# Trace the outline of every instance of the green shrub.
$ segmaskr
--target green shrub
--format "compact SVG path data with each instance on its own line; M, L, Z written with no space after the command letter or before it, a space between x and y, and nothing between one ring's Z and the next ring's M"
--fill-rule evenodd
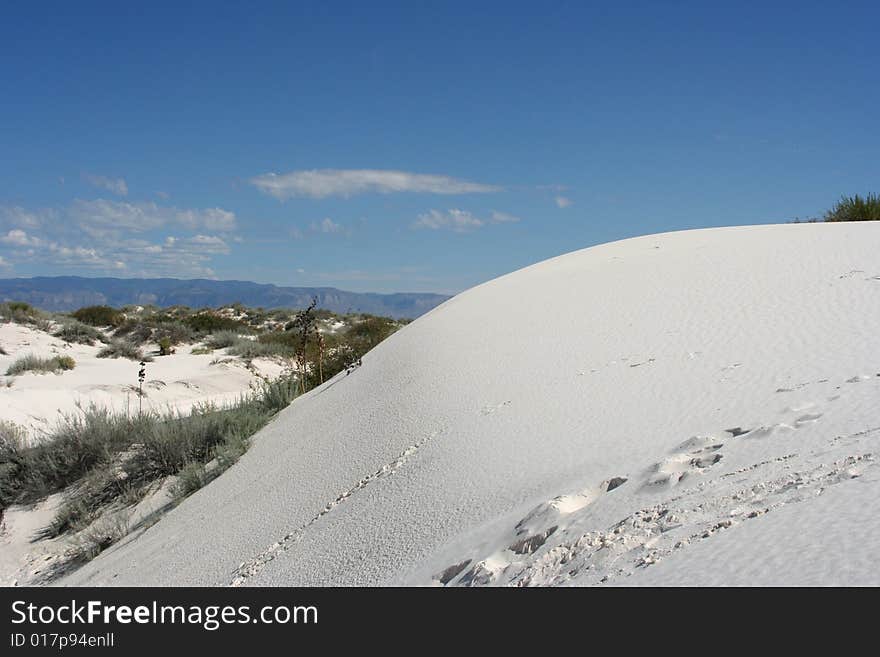
M114 337L120 338L124 338L130 343L136 345L141 345L151 340L153 335L153 327L148 324L146 320L129 318L120 324L113 333Z
M194 331L202 334L213 333L223 330L246 330L246 324L230 318L224 317L208 312L202 312L186 318L182 321Z
M72 370L75 366L75 360L69 356L56 356L48 358L43 358L30 354L19 358L8 367L6 373L7 376L13 376L28 372L56 372L60 370Z
M143 354L139 347L128 340L113 340L97 354L97 358L125 358L136 361L152 360Z
M109 326L115 326L121 321L122 317L121 312L107 305L95 305L81 308L71 313L72 317L79 321L89 325L102 327Z
M158 342L159 350L159 356L165 356L174 353L172 342L170 338L166 336L159 338Z
M60 328L53 333L54 336L69 343L92 345L96 342L107 342L106 336L99 330L78 320L68 320L63 323Z
M836 203L834 207L825 214L825 221L830 222L863 221L875 221L880 220L880 195L873 194L869 194L864 198L858 195L850 197L844 196Z

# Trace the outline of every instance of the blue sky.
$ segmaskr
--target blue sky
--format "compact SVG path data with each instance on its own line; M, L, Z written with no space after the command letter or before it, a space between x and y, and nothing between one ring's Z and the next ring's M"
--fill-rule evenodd
M639 234L706 226L781 222L820 214L842 194L878 192L880 92L876 28L880 14L877 3L548 2L316 3L26 3L4 4L0 48L0 277L65 274L229 278L290 285L327 285L358 291L459 291L484 280L577 248Z

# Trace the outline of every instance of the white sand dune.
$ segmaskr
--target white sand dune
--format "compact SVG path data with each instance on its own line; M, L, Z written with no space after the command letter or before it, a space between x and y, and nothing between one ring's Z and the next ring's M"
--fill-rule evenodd
M239 463L142 534L115 546L61 583L72 584L154 585L625 584L880 584L874 555L880 536L880 344L880 223L738 227L653 235L590 248L530 267L469 290L406 327L371 352L351 376L342 375L296 401L263 430Z

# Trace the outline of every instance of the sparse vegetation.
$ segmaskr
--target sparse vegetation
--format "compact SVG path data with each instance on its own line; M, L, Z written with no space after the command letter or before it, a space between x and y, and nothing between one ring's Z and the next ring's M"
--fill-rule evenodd
M32 446L25 446L23 432L12 425L0 425L0 511L11 504L34 502L52 493L67 490L65 501L45 535L52 536L87 527L113 504L122 498L134 504L152 482L173 474L179 477L178 493L187 495L231 466L246 449L249 439L278 411L289 405L296 393L296 387L288 377L262 386L228 407L201 406L188 415L148 412L131 415L93 407L67 418L49 438Z
M24 302L14 301L0 303L0 319L7 322L13 322L21 324L30 325L38 324L47 320L46 315L29 304Z
M56 356L44 358L30 354L19 358L15 361L7 368L6 375L11 376L19 375L28 372L40 372L47 373L70 370L74 369L76 364L74 359L69 356Z
M97 354L97 358L125 358L136 361L142 361L148 358L142 352L138 346L125 339L113 340Z
M6 303L0 309L4 317L40 328L40 323L50 326L54 336L68 342L93 345L105 341L97 356L142 361L135 389L139 394L138 405L124 413L96 407L85 408L67 417L46 439L28 445L25 431L12 425L0 425L0 512L11 504L36 502L53 493L64 492L64 501L51 525L41 533L45 538L75 532L75 560L86 561L125 534L126 510L164 482L178 498L191 494L235 463L247 449L251 437L298 394L358 363L365 352L402 326L403 322L360 315L341 316L317 309L314 303L303 311L232 308L196 311L182 307L164 309L135 307L116 310L107 306L93 306L68 315L46 315L26 304ZM160 355L172 354L176 345L199 340L205 344L191 351L197 354L225 348L225 361L262 357L285 360L285 376L272 383L264 381L234 404L223 407L203 405L186 414L141 409L144 380L145 344L156 344ZM9 375L26 371L59 371L76 365L70 357L39 358L29 355L10 365ZM113 338L96 326L112 326Z
M107 342L108 340L105 334L94 327L74 319L69 319L62 323L60 327L52 335L69 343L92 345L96 342Z
M856 195L850 197L844 196L836 203L832 209L825 213L824 218L826 222L872 221L880 221L880 195L874 194L869 194L864 197Z

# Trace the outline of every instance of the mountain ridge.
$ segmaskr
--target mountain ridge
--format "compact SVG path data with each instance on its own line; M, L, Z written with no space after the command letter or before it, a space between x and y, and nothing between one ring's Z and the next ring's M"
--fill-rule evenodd
M119 306L136 304L164 306L183 305L194 307L212 307L239 302L249 306L271 308L307 306L313 297L318 298L318 307L340 313L357 312L401 318L416 318L451 298L446 295L431 293L365 293L351 292L331 287L297 287L232 280L157 278L140 278L130 279L107 277L93 278L72 276L0 279L0 301L23 301L47 311L67 311L90 305L104 305Z

